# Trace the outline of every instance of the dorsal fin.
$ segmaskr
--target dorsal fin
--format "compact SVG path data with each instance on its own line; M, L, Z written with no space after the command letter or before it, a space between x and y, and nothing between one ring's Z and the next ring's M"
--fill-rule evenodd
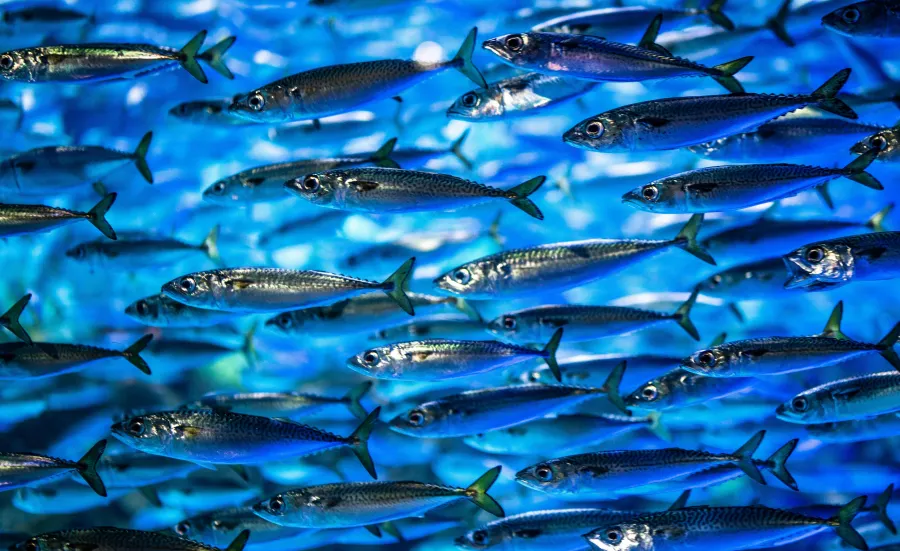
M841 325L843 310L843 301L839 301L832 311L823 331L819 336L834 338L840 340L849 340L847 336L842 333L841 329Z

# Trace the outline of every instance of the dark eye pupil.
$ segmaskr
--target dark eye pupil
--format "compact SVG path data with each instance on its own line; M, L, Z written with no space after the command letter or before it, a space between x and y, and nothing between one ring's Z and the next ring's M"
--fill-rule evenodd
M793 406L795 409L800 410L805 409L806 403L805 399L799 398L795 400L794 399Z
M365 354L364 359L367 363L371 364L376 362L378 358L377 354L373 352L369 352Z
M187 533L189 529L189 527L187 523L179 523L176 528L176 532L182 535Z
M653 396L656 392L651 388L645 388L643 392L643 395L648 398Z
M522 40L518 37L509 37L506 42L508 47L513 50L518 50L522 45Z
M7 68L12 66L13 62L12 58L8 56L3 56L0 60L0 65L1 63L3 67Z
M506 328L514 328L516 324L515 319L510 317L505 317L503 323Z
M614 541L618 539L619 536L617 532L613 531L609 531L607 535L609 539Z
M653 199L656 195L656 189L652 187L646 187L643 191L643 196L648 199Z
M148 306L146 302L142 301L139 301L136 308L139 314L146 314L148 310Z
M871 144L875 148L880 150L884 147L886 142L885 139L880 136L877 136L872 139Z
M303 187L308 190L315 190L318 186L319 183L316 177L311 176L306 178L303 182Z
M600 123L596 122L591 122L587 127L587 133L593 135L599 134L601 129L601 127Z
M485 534L480 532L476 532L473 536L474 541L479 543L483 543L484 542L486 538Z
M807 255L808 260L814 262L818 262L823 258L823 254L821 250L817 248L810 250Z
M218 191L221 191L225 189L225 184L221 182L219 182L215 184L214 189Z

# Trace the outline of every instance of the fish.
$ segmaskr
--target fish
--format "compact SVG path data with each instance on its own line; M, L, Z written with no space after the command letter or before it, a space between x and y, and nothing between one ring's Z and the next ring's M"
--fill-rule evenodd
M477 28L472 28L454 58L446 62L424 62L392 59L327 66L292 75L236 97L229 108L230 112L240 117L256 122L275 123L288 121L317 119L350 111L376 101L393 97L438 73L450 68L457 69L479 86L486 87L484 78L472 62L471 58L477 38Z
M288 193L302 198L317 206L353 212L398 213L454 210L485 202L490 199L504 199L534 218L544 220L540 210L529 198L546 180L545 175L532 178L508 190L490 187L479 183L450 175L419 171L376 167L372 168L350 168L311 173L284 183L284 188Z
M126 239L118 240L112 243L100 239L81 243L66 251L66 256L80 262L84 262L94 266L106 266L127 269L144 269L153 267L168 266L187 261L193 261L205 257L217 264L222 263L217 246L220 228L216 225L200 244L195 245L173 238L168 238L151 234L131 234Z
M285 335L332 335L358 333L369 331L373 326L388 325L405 321L409 317L396 301L380 292L365 294L323 306L317 306L283 312L265 321L265 327L275 330ZM477 314L465 300L451 297L443 297L417 293L407 293L408 299L416 312L451 309L456 310L476 318Z
M216 551L217 548L197 542L162 533L110 527L93 527L95 528L73 529L45 533L31 538L15 547L16 551L63 551L67 549L94 549L98 551L150 550L187 551ZM223 551L242 551L250 535L249 530L244 530Z
M243 531L248 530L252 536L244 549L248 551L270 548L274 544L280 546L295 545L299 548L304 548L303 543L311 536L311 531L281 526L267 521L253 513L251 507L231 507L181 520L170 529L164 533L204 544L209 546L222 547L227 545Z
M870 281L889 280L900 276L900 255L900 232L885 231L837 238L808 244L796 249L783 257L789 276L784 285L786 289L801 289L805 291L820 291L834 289L856 281Z
M193 327L209 327L227 323L235 318L233 313L189 306L171 299L163 293L140 298L127 306L124 313L131 318L147 326L156 327L188 328Z
M614 414L587 415L583 414L559 415L535 420L525 424L468 436L463 441L472 448L486 453L523 456L533 456L536 449L541 448L551 449L558 452L588 448L642 429L647 429L664 439L671 438L667 430L660 421L661 416L655 413L643 417Z
M97 465L106 448L107 440L100 440L77 462L29 453L16 453L4 452L0 453L0 491L6 491L24 487L32 487L48 483L54 480L66 477L73 473L77 473L95 493L103 497L107 496L106 489L102 480L97 473Z
M729 135L712 141L687 147L691 152L706 159L717 161L765 163L781 163L787 156L820 159L828 161L845 152L846 144L888 130L882 126L838 118L811 116L792 116L772 120L749 132ZM885 150L875 160L885 161ZM860 154L866 151L853 151Z
M146 182L153 185L154 179L146 159L152 140L153 132L146 132L133 152L123 152L99 146L62 146L37 148L13 155L0 162L0 189L19 195L44 197L48 194L78 191L95 182L102 180L129 163L133 163Z
M862 418L869 418L900 411L900 391L900 374L896 371L889 371L856 376L826 383L803 392L779 405L776 411L776 416L783 421L808 425L813 424L834 423Z
M293 247L307 239L311 231L322 240L337 240L343 226L350 214L339 211L326 210L320 214L308 218L290 219L278 226L268 230L261 231L257 240L257 246L267 251L271 251L287 247Z
M618 494L646 486L662 485L710 469L722 464L736 465L751 479L762 485L767 484L752 457L765 436L765 431L759 431L737 450L730 454L715 453L677 448L666 448L655 450L621 450L580 454L542 462L519 471L516 475L517 482L529 488L553 495L564 495L569 494L605 496ZM780 461L780 470L785 467Z
M414 516L421 516L433 509L463 499L467 499L485 511L502 518L505 514L500 504L487 493L500 474L501 466L489 470L466 488L461 488L411 481L402 481L328 484L287 491L252 505L254 513L276 524L301 528L332 528L366 526Z
M370 335L367 339L370 342L387 343L409 340L419 338L440 338L460 340L476 339L486 333L485 321L479 319L451 314L445 314L421 318L417 316L411 321L404 324L388 327Z
M79 371L86 368L91 363L114 358L123 358L147 375L151 374L150 368L140 355L153 338L153 334L147 334L122 351L77 344L36 342L32 346L22 342L0 343L0 380L32 380L58 376Z
M880 38L893 38L900 37L900 17L898 13L900 9L900 3L896 0L867 0L841 7L822 17L822 25L826 28L841 35L855 38L859 37Z
M826 443L839 444L849 444L889 438L900 434L900 413L890 413L874 417L861 418L845 421L809 424L804 426L811 437Z
M879 343L865 343L850 339L841 332L840 324L843 313L842 300L834 308L823 332L817 336L799 337L768 337L748 339L724 343L696 352L684 360L681 367L689 372L708 377L764 377L793 373L841 363L868 355L879 354L900 372L900 360L893 348L900 336L900 323L896 324Z
M504 340L516 342L540 342L549 331L565 328L568 342L586 341L606 337L629 334L673 320L695 340L699 340L699 335L689 316L697 297L699 291L695 290L686 302L671 314L627 307L575 305L545 305L503 314L488 323L488 330Z
M563 335L563 329L559 328L554 333L544 348L540 350L494 341L482 341L435 339L404 342L368 349L347 359L347 367L368 377L389 380L424 381L437 381L472 376L541 357L547 364L556 377L557 381L561 381L560 369L556 359L556 353Z
M531 298L534 293L566 290L612 275L633 264L671 247L677 247L710 264L716 263L698 244L696 238L702 222L702 214L691 218L673 240L596 239L540 245L535 247L509 250L481 258L457 267L435 279L433 283L441 292L471 299L518 298Z
M419 404L411 409L394 417L390 422L391 429L399 433L420 438L444 438L463 437L519 425L602 395L609 395L609 389L617 388L625 369L624 364L620 364L610 374L603 387L595 388L532 384L497 387L468 391Z
M878 151L872 151L855 159L843 168L830 168L782 163L774 164L729 165L701 168L660 179L632 190L622 196L622 202L640 210L659 213L704 213L742 209L791 197L810 189L822 190L831 180L842 177L850 179L870 189L883 190L883 185L865 169L878 157ZM833 208L830 198L825 190L826 204Z
M0 80L25 83L92 83L137 78L169 70L179 65L201 83L207 84L208 80L197 59L204 59L213 69L227 76L231 74L222 62L218 49L206 56L199 53L207 34L205 30L199 32L180 50L146 44L89 43L83 44L42 46L8 51L0 54Z
M169 109L168 113L171 117L187 123L203 126L227 128L253 126L254 122L234 116L229 110L233 98L226 98L222 99L208 99L182 102Z
M81 212L65 209L33 204L0 204L0 237L8 237L50 231L76 222L80 220L87 220L107 238L113 240L117 239L116 233L105 217L117 197L117 193L110 193L105 196L93 207L87 212Z
M47 30L55 26L66 26L89 22L89 15L79 11L59 6L47 5L33 5L25 3L11 3L4 4L2 12L2 21L4 26L10 27L13 31L36 30Z
M696 288L704 295L722 298L731 302L731 308L737 308L732 303L745 300L762 300L783 295L785 291L783 283L788 274L781 256L738 265L725 269L710 276L698 283Z
M595 81L632 82L683 77L709 76L731 93L744 93L743 87L733 76L753 60L751 55L711 68L673 55L655 42L664 17L658 13L653 19L637 47L597 37L579 34L551 33L534 31L504 35L484 41L483 47L498 57L504 62L518 69Z
M128 489L107 489L107 496L100 496L89 487L69 480L59 480L51 483L35 487L21 487L13 494L12 505L20 511L35 515L69 515L98 508L112 506L120 499L134 490ZM21 542L28 538L30 534L17 539L16 542Z
M862 495L843 506L834 518L824 519L758 505L739 507L688 507L673 511L643 514L627 521L601 526L585 535L592 548L601 551L643 550L654 551L707 547L716 548L725 545L729 549L738 550L790 544L804 539L824 526L834 529L843 540L853 547L863 550L868 548L862 536L849 524L865 504L866 498Z
M468 170L474 169L474 163L463 153L463 146L469 134L469 129L467 129L447 147L439 148L413 147L396 149L393 153L392 157L400 167L420 167L426 165L430 160L439 159L449 154L453 156Z
M867 154L872 151L877 152L876 160L887 163L892 163L900 160L900 122L891 128L883 128L855 143L849 150L853 153L863 155Z
M504 79L490 84L485 88L479 88L469 91L457 98L447 111L447 118L472 122L488 122L498 120L506 120L531 116L540 111L580 97L594 89L598 85L594 82L533 72Z
M134 489L161 484L173 479L185 477L201 468L191 463L148 454L123 452L105 455L97 465L96 470L101 475L107 489L111 490ZM73 480L78 483L86 482L80 477L72 476Z
M811 105L849 119L855 119L859 116L836 95L851 76L851 69L842 69L809 95L766 94L752 93L710 96L680 97L647 101L614 109L581 121L563 134L563 142L587 150L607 152L629 152L666 150L697 145L738 133L748 132L765 123L801 108Z
M370 164L391 167L399 166L391 157L397 138L391 138L374 152L343 157L300 160L254 167L216 181L203 191L203 199L213 204L225 206L243 206L285 200L291 196L284 189L284 183L297 177L302 177L312 172Z
M354 387L344 397L336 398L308 393L294 392L255 392L233 393L212 393L182 407L189 409L210 409L221 412L231 412L264 417L292 419L312 415L324 409L337 405L343 405L355 416L360 419L364 419L369 415L359 401L368 393L372 386L372 382L366 382Z
M273 419L258 416L211 410L192 411L188 410L160 412L134 416L112 425L111 434L126 445L142 452L193 462L202 466L215 465L252 464L286 458L295 458L337 448L349 447L372 477L377 478L373 461L368 451L368 439L380 412L380 408L375 408L349 437L344 437L307 425L300 424L286 419Z
M6 329L27 345L34 345L33 340L21 324L19 318L32 297L32 293L28 293L11 306L7 311L0 316L0 325Z
M280 312L329 303L369 291L380 289L393 299L407 314L414 315L413 306L406 294L407 279L412 275L415 258L411 258L398 268L394 273L381 283L326 272L310 270L303 271L273 268L230 268L194 273L179 277L163 285L161 292L170 298L189 306L239 313L261 313Z

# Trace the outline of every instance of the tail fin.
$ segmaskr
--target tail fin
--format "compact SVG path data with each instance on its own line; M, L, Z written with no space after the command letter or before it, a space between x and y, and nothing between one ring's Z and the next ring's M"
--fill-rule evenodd
M861 155L848 164L841 172L845 177L872 189L880 190L884 189L883 185L873 176L864 170L875 160L879 153L878 150L872 149Z
M771 455L766 462L771 473L786 486L795 491L799 491L798 484L786 467L786 463L799 441L798 439L792 439Z
M675 245L705 262L712 265L716 265L715 261L711 256L697 241L697 236L703 220L703 214L694 214L685 225L674 239Z
M647 416L650 424L649 429L650 431L664 441L669 442L672 440L672 436L669 430L662 422L662 416L660 412L656 411L651 411Z
M711 76L712 78L730 92L736 94L744 93L744 88L736 78L735 80L734 75L741 70L755 58L752 56L747 56L725 63L713 67L719 74Z
M488 229L488 234L494 242L498 245L502 247L504 244L504 238L500 231L500 223L502 216L502 211L498 211L498 212Z
M223 266L217 244L220 232L220 225L215 225L210 231L201 244L200 249L206 252L207 256L218 266Z
M32 297L31 292L20 299L6 312L0 318L0 324L12 333L18 338L29 345L34 344L30 336L21 325L19 320L20 316Z
M143 358L139 355L153 338L153 334L146 334L137 341L122 352L123 357L147 375L151 374L150 368Z
M180 63L192 76L202 83L207 84L208 80L202 68L197 61L197 56L198 52L206 38L207 30L202 30L189 41L180 51L181 56Z
M381 523L381 528L383 532L393 537L401 542L406 541L404 537L397 526L392 521Z
M472 62L472 57L477 38L477 27L473 27L470 31L456 54L451 62L463 74L479 86L483 88L487 88L487 83L483 76L477 68Z
M543 220L544 216L539 209L528 197L540 188L546 180L546 176L538 176L514 187L508 190L507 197L513 205L519 208L531 216L539 220Z
M606 392L608 398L612 404L625 414L632 415L621 396L620 391L621 382L628 363L624 360L614 367L599 390Z
M153 135L152 131L149 131L144 134L132 155L135 163L136 167L142 176L149 184L153 184L153 175L145 159L150 147Z
M791 4L792 0L784 0L781 5L777 13L772 17L767 20L765 26L772 31L776 37L789 47L795 47L796 43L792 37L788 34L786 27L786 22L790 12Z
M115 231L108 222L105 217L109 209L114 203L117 197L117 193L110 193L100 200L93 208L88 211L87 216L88 221L92 223L103 235L112 240L116 240L117 238Z
M498 465L485 473L469 486L465 490L466 496L474 503L484 510L495 516L502 518L506 516L502 507L494 498L487 494L487 492L497 479L501 471L502 467Z
M483 322L483 318L476 308L468 301L462 298L453 298L452 301L454 305L460 312L465 314L470 319L474 321Z
M243 551L244 548L250 536L250 530L244 530L238 534L238 535L227 547L224 551Z
M736 27L732 21L724 14L723 9L727 0L712 0L708 5L704 11L708 18L715 24L729 31L734 31Z
M843 311L843 302L839 301L834 308L831 313L822 332L819 336L829 337L841 340L848 340L848 337L842 333L841 326Z
M875 232L880 232L885 231L883 223L888 214L894 209L894 203L890 203L867 220L865 226Z
M562 381L560 368L556 358L556 353L562 337L563 335L563 328L559 328L554 332L549 341L542 351L544 359L554 376L558 382Z
M699 342L700 338L699 334L689 316L691 310L696 302L697 297L699 293L699 287L696 287L691 294L687 301L680 305L673 315L674 320L695 340Z
M844 85L845 85L851 74L851 69L847 68L836 73L821 86L812 93L812 96L815 100L816 106L831 113L850 119L858 119L858 115L845 103L835 97Z
M753 460L753 455L757 450L765 435L766 430L760 430L733 454L737 459L737 465L745 474L758 483L762 485L766 485L765 481Z
M361 406L361 400L371 389L373 384L370 380L359 385L352 389L345 395L343 399L346 403L348 408L353 415L360 419L364 419L368 416L368 412Z
M404 311L410 315L414 315L414 308L409 298L406 293L408 290L408 280L413 271L415 260L414 256L401 265L397 270L382 283L382 288Z
M835 207L828 186L829 182L825 182L814 187L815 190L819 195L822 200L829 209L833 211Z
M900 338L900 323L897 323L881 340L877 345L880 355L892 365L896 370L900 371L900 359L893 347L897 343Z
M372 431L379 417L381 408L377 407L366 417L348 439L351 448L363 466L373 479L377 479L377 475L373 461L368 448L368 441Z
M89 487L102 497L107 497L107 492L104 484L97 472L97 465L108 444L106 440L102 440L98 442L77 462L78 472L82 477Z
M400 168L399 164L394 161L391 157L397 142L397 138L395 137L388 140L377 150L371 155L371 161L376 165L380 167L391 168Z
M855 528L852 527L851 522L864 506L866 501L866 496L860 496L849 502L841 508L836 517L829 519L829 523L834 527L839 537L851 546L864 551L868 551L868 546L864 539Z
M894 490L894 484L892 483L878 497L875 502L869 509L869 510L875 514L885 527L888 530L893 534L897 535L897 529L894 523L887 513L887 508Z
M229 48L235 43L237 37L231 36L222 40L211 47L204 52L196 56L196 59L203 60L214 70L226 78L232 80L234 79L234 75L225 64L224 55Z
M245 334L241 351L246 361L248 366L255 366L257 361L257 354L255 344L255 334L259 323L256 320L250 327Z
M462 151L462 147L469 134L471 129L467 128L453 143L451 146L450 151L468 170L472 170L474 167L473 163L466 157Z

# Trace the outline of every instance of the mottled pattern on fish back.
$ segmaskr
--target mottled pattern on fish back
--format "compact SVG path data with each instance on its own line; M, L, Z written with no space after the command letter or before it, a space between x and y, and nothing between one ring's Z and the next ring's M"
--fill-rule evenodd
M347 439L334 434L308 425L264 417L226 412L196 411L187 411L170 414L180 424L209 430L213 439L230 440L239 439L243 441L270 442L281 439L333 443L345 443Z
M589 70L591 64L598 79L623 80L639 80L643 78L663 78L667 76L687 76L693 73L699 76L707 74L721 76L723 72L677 56L669 56L637 46L609 41L594 36L578 36L568 40L574 41L577 46L568 56L570 46L566 45L561 46L557 45L554 53L560 52L564 59L569 57L586 64ZM559 38L553 41L559 44Z
M283 289L287 290L301 288L307 291L318 290L375 289L380 288L381 284L374 282L327 272L312 270L296 270L273 268L240 268L238 269L215 270L224 278L239 279L245 278L254 281L253 286L274 289Z
M808 353L820 352L825 353L837 351L866 351L878 349L875 344L861 342L850 339L838 339L827 337L805 336L803 337L765 337L731 342L719 346L718 348L730 354L739 355L753 349L764 349L771 352L798 353L804 351Z
M621 511L606 509L584 509L571 509L536 511L510 516L505 519L491 522L490 526L496 524L510 527L513 532L524 529L540 530L541 535L550 535L554 533L562 533L581 530L580 535L598 526L629 520L642 514L636 511Z
M174 67L180 55L177 51L152 45L132 44L99 43L95 44L49 46L30 49L22 53L32 72L34 80L46 81L61 80L80 80L85 81L133 74L134 76L162 71Z
M356 182L372 182L380 184L378 188L360 193L366 196L372 196L402 194L409 200L415 200L409 195L443 197L510 197L509 192L472 181L445 174L410 170L372 167L374 168L359 168L340 171L347 186L354 187Z
M67 222L86 217L83 213L40 205L11 205L0 205L0 232L21 230L28 232L27 228L47 228L67 223Z
M429 349L450 356L484 355L489 356L501 356L520 355L539 356L543 353L534 349L496 341L479 341L436 339L426 339L402 343L398 343L393 346L402 351L412 354L418 348Z
M591 394L598 391L592 389L568 386L533 384L535 385L524 385L468 391L435 401L442 405L444 409L477 410L501 410L507 407L524 403L564 398L568 396L574 396Z
M119 551L126 549L133 551L150 551L154 550L169 551L214 551L216 548L197 542L158 532L154 532L124 529L109 527L96 527L98 528L66 530L43 535L42 537L57 538L62 541L85 544L93 544L97 546L97 551Z
M883 247L896 250L900 249L900 232L894 231L887 231L885 232L874 232L843 237L829 240L829 244L837 244L850 246L854 249L867 249L875 247Z
M737 460L734 456L726 454L717 454L696 450L688 450L676 448L667 448L656 450L626 450L589 453L576 455L568 457L574 464L583 465L601 465L613 471L619 470L654 469L664 465L697 464L716 462L728 462Z
M607 321L642 321L665 320L673 318L672 314L652 311L629 307L612 307L577 305L562 305L558 306L544 306L531 309L526 313L524 317L532 317L544 320L556 320L590 323Z
M646 522L651 525L678 524L690 531L723 531L752 530L767 528L776 529L783 528L828 525L828 521L799 514L794 512L760 506L747 506L745 507L691 507L670 511L640 515L629 522Z
M484 258L484 260L511 264L516 267L538 269L563 272L574 266L590 265L598 261L602 261L627 258L636 255L653 252L672 245L675 241L595 239L573 242L551 244L528 248L515 249L495 254Z
M331 484L316 486L307 489L310 493L327 499L332 496L341 498L338 508L352 508L358 506L375 505L381 507L388 507L418 499L438 497L461 497L465 494L462 489L433 484L410 481L375 481L373 482L361 482L349 484Z
M782 163L760 164L738 165L709 167L693 170L689 173L691 182L714 183L725 183L729 185L744 185L763 184L780 181L813 178L836 177L841 174L841 170L810 166Z

